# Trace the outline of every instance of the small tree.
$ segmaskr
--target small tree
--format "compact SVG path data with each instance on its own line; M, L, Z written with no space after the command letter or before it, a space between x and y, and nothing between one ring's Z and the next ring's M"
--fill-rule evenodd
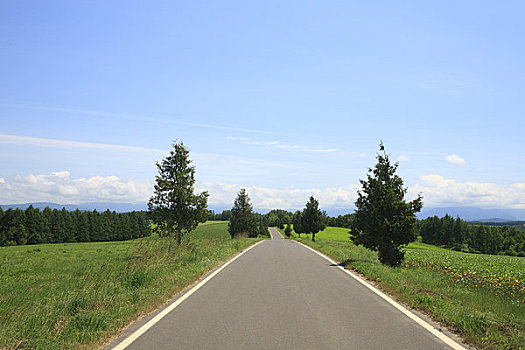
M148 202L148 207L151 214L152 221L156 224L161 233L165 235L170 235L176 231L177 235L177 244L180 245L182 236L182 229L188 232L195 229L200 222L205 222L208 216L207 205L208 193L205 191L198 195L194 195L195 173L195 168L189 158L189 151L181 141L180 143L173 143L173 149L168 156L156 164L159 173L156 177L156 182L154 188L154 194Z
M286 227L284 232L286 236L286 237L290 237L291 235L292 230L291 225L289 222Z
M296 234L297 232L299 239L301 233L304 233L302 222L302 215L301 211L296 211L293 221L293 229Z
M229 223L228 230L232 238L242 234L251 237L256 237L259 231L255 214L253 213L253 209L250 203L250 199L246 193L245 189L241 189L237 197L234 202L234 205L231 210L231 215Z
M323 213L319 208L319 204L317 200L312 196L311 196L304 209L302 215L301 223L302 229L304 233L312 233L312 241L315 241L315 234L324 229L326 226Z
M404 252L401 247L415 240L414 225L416 221L415 213L420 211L422 207L422 199L420 195L414 200L407 203L404 199L407 189L403 188L403 180L395 173L399 163L391 164L389 157L386 153L382 141L379 146L382 153L378 153L376 157L378 162L373 170L369 169L366 181L361 179L362 188L355 203L356 211L351 227L351 238L354 243L378 252L378 256L381 263L392 266L398 266L404 260Z

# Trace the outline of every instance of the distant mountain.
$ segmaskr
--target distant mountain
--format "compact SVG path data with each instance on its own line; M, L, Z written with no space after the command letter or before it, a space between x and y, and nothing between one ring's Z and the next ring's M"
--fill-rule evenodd
M24 210L31 205L35 208L42 210L46 207L53 209L60 209L64 208L69 211L74 211L78 209L82 211L91 211L96 210L100 212L109 209L112 211L121 212L129 212L134 211L147 210L147 203L132 204L134 203L116 203L104 202L82 203L77 205L67 204L61 204L46 202L37 202L33 203L16 204L4 205L0 205L3 210L12 209L20 209Z
M82 208L78 205L64 204L60 204L48 202L36 202L34 203L14 204L4 205L0 205L3 210L12 209L20 209L24 210L31 205L35 208L43 210L44 208L48 207L52 209L56 209L60 210L65 207L69 211L73 211L77 209L83 210L90 210L86 208Z
M417 216L421 219L433 216L443 217L447 214L453 217L459 217L466 221L500 222L507 221L512 221L525 220L525 209L484 209L476 207L443 207L441 208L424 208Z

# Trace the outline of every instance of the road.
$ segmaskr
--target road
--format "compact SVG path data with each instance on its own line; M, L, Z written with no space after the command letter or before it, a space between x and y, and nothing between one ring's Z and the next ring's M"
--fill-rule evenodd
M274 240L262 242L231 263L127 347L127 349L426 349L450 349L450 347L336 266L298 243L283 239L276 229L271 229Z

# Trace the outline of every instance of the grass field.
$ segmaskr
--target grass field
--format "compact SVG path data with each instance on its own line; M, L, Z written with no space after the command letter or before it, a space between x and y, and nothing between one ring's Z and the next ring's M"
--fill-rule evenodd
M327 228L326 232L321 232L316 235L317 242L312 242L310 236L298 240L329 255L347 267L352 269L374 281L384 290L406 304L422 311L456 331L469 343L483 349L525 349L525 258L504 256L477 255L451 251L417 242L409 245L406 250L406 260L403 267L393 268L381 265L378 261L376 253L354 245L348 240L348 229L336 228Z
M154 236L132 241L115 242L54 244L26 246L0 247L0 348L44 348L49 349L94 348L104 343L131 321L154 310L169 298L229 257L259 239L231 239L227 231L227 224L223 222L209 222L199 226L197 230L185 236L181 246L177 247L174 240Z

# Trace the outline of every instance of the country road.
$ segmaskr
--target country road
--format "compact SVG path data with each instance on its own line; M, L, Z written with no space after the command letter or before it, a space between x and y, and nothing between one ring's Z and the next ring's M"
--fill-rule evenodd
M312 251L293 241L283 239L279 232L271 228L273 240L262 242L231 263L152 327L130 344L126 349L426 349L451 349L449 346L340 269Z

